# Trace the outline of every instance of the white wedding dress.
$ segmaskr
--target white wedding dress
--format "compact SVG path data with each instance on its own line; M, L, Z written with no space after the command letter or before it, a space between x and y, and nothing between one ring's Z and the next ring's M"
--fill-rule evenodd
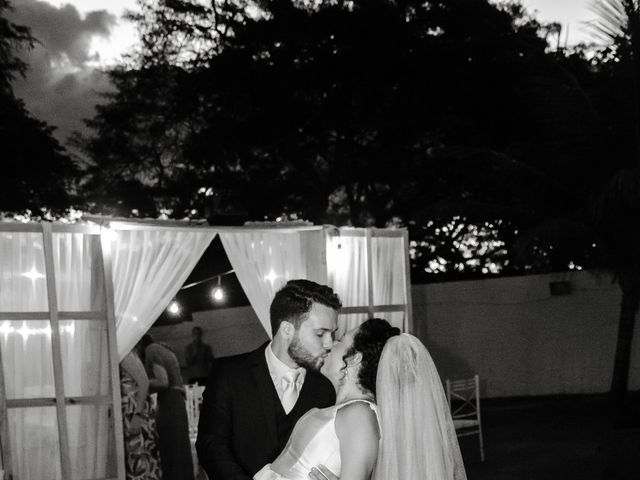
M366 400L356 399L322 409L315 408L306 413L296 424L289 440L284 450L274 462L265 466L254 476L254 480L309 480L309 473L312 468L322 464L339 477L341 472L341 465L340 446L335 427L335 420L338 410L350 404L357 402L366 402L378 417L378 412L375 404Z

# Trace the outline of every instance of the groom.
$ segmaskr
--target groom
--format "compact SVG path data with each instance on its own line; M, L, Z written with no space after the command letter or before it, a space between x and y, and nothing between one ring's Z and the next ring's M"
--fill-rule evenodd
M330 382L318 373L332 345L333 335L337 327L337 315L341 305L339 298L330 287L307 280L292 280L276 293L270 308L270 316L273 340L246 354L216 360L212 368L203 397L196 446L199 460L209 477L214 480L248 480L265 465L273 461L284 448L294 426L298 419L313 407L324 408L335 403L335 392Z

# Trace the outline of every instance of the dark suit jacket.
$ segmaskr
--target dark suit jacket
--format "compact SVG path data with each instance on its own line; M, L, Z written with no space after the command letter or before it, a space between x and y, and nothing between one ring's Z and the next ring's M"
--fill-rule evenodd
M248 480L265 465L275 460L279 453L276 418L278 397L266 364L265 351L268 342L256 350L245 354L215 360L203 395L196 446L199 460L211 480ZM325 408L335 403L335 392L329 381L317 373L308 370L294 412L297 416L294 422L312 407Z

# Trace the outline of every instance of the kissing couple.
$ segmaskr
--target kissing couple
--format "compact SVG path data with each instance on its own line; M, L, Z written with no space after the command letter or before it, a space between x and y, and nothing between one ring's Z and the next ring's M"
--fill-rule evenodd
M447 401L435 366L427 350L416 337L399 331L384 320L373 317L345 334L340 341L333 341L341 302L331 288L306 280L291 280L276 294L269 308L273 339L253 352L215 360L203 396L196 446L199 460L211 480L423 480L467 480Z

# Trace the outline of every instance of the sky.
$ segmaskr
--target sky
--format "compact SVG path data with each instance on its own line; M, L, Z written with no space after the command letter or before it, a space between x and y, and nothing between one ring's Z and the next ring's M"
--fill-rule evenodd
M72 132L84 130L82 119L92 117L95 105L100 101L100 92L109 91L111 87L101 69L113 64L136 42L136 33L133 26L122 18L125 9L136 9L136 0L11 0L14 10L11 16L13 21L30 27L34 35L42 43L24 56L30 68L25 79L14 81L14 90L17 96L23 99L28 109L37 117L56 127L55 135L64 145ZM563 25L562 44L566 41L569 45L591 40L584 24L594 17L589 7L593 0L523 0L523 4L541 20L559 22Z

